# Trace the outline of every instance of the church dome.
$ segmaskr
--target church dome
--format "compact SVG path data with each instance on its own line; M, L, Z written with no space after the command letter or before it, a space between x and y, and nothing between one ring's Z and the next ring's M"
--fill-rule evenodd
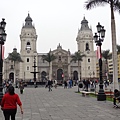
M17 49L18 48L13 48L13 51L16 51Z
M28 12L28 15L25 20L26 21L31 21L32 23L32 19L29 14Z
M81 22L81 27L80 31L82 31L91 30L88 25L88 22L85 18L84 16L83 19Z
M81 24L87 24L88 22L85 18L85 16L81 22Z
M17 48L13 48L13 52L17 52Z
M32 17L31 19L29 12L28 15L25 20L25 26L24 24L23 28L34 28L34 26L32 24Z
M83 19L81 22L81 28L79 29L78 30L77 40L81 39L82 40L87 38L91 38L92 36L92 31L90 27L89 29L88 22L85 18L84 16Z

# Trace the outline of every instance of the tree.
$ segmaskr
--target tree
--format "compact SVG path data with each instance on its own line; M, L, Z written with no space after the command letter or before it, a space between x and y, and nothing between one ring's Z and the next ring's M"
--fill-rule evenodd
M118 80L118 74L117 63L117 59L116 44L116 29L115 22L114 11L118 11L120 14L120 4L119 0L89 0L85 2L85 8L88 10L97 6L102 6L108 4L110 5L111 15L111 28L112 42L112 50L113 54L112 52L113 64L113 78L114 84L113 89L119 89Z
M49 79L51 79L51 74L52 74L50 69L50 65L52 61L56 59L56 55L55 57L51 52L50 50L48 54L47 52L47 55L42 55L43 60L47 61L49 64Z
M14 66L14 85L15 83L15 73L16 75L15 66L16 62L23 62L23 59L22 61L21 57L19 53L17 53L17 49L15 48L14 48L12 53L9 53L8 58L8 60L12 61Z
M83 61L83 57L87 56L85 54L81 54L83 53L79 51L77 52L76 52L72 55L71 56L72 60L71 58L71 62L74 61L76 62L77 60L78 64L78 70L80 82L81 80L81 61Z
M108 70L108 59L111 59L112 57L112 53L110 53L110 50L106 50L102 51L102 56L105 60L106 65L105 69L107 74L107 80L108 78L108 73L109 75Z

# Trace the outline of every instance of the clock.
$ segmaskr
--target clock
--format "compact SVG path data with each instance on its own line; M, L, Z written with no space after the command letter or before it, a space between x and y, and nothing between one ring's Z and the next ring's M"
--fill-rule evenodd
M89 54L89 51L87 51L87 54Z
M27 53L30 53L30 50L27 50Z

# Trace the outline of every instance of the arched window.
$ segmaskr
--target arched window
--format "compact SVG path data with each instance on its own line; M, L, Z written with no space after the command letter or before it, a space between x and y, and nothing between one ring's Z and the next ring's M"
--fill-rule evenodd
M88 62L90 62L90 59L88 59Z
M90 44L86 43L86 50L85 48L86 52L88 50L91 50L89 49L89 45Z
M61 61L61 56L59 56L59 61Z
M88 70L90 70L90 66L88 66Z
M30 44L30 42L27 42L28 47Z
M27 70L29 70L29 66L27 66Z
M31 50L31 47L30 42L27 42L26 46L26 50L29 50L27 49Z

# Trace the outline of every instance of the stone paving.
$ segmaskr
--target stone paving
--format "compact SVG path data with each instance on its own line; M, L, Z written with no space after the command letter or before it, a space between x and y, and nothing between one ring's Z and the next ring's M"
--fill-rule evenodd
M58 87L57 89L53 88L54 89L50 92L48 92L48 89L43 87L38 87L40 88L25 88L24 94L22 95L21 96L18 89L16 89L16 93L18 93L20 97L23 104L24 115L21 115L19 107L18 108L17 114L16 116L16 120L116 120L120 119L120 109L117 109L113 108L113 106L112 102L106 101L97 101L97 99L93 97L84 97L80 94L74 92L77 91L77 87L74 87L70 89L65 89L62 87ZM3 115L1 110L0 113L0 120L4 120Z

